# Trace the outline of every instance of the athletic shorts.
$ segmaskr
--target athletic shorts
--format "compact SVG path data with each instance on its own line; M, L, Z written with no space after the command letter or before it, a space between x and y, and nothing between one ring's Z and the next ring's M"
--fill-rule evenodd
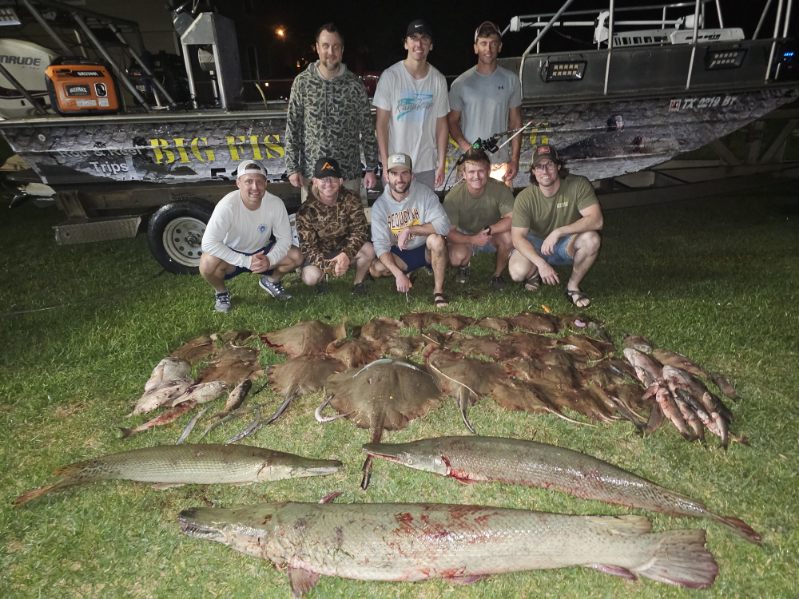
M239 274L252 272L249 268L237 266L234 271L230 273L225 275L224 279L227 280L231 279L239 275ZM275 241L272 241L263 248L254 252L244 253L244 255L250 256L262 252L267 253L271 250L275 243ZM274 271L274 269L271 269L260 274L266 274L271 275Z
M432 264L426 260L426 245L424 244L414 249L408 250L401 250L396 246L391 247L391 253L399 257L407 266L407 272L412 272L417 269L423 267L431 268Z
M567 253L567 247L572 238L571 235L560 238L556 244L554 253L548 256L541 253L541 247L543 243L543 239L537 237L528 232L527 238L534 247L537 253L551 265L556 266L568 265L573 264L573 257Z

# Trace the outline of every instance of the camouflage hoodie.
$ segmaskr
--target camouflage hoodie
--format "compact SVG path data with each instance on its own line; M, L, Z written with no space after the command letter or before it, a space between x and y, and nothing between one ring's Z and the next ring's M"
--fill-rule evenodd
M342 64L340 68L340 74L331 80L325 80L319 73L315 62L296 77L292 85L289 102L285 137L286 169L288 174L299 171L307 178L312 177L314 162L323 155L335 158L339 162L344 180L362 176L361 151L362 149L367 169L372 170L377 166L377 149L374 121L365 88L360 79Z

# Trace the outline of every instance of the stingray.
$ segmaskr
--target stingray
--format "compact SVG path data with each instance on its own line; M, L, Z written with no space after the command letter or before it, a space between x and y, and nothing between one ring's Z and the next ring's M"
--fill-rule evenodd
M511 332L512 326L507 318L495 317L490 316L481 318L474 323L475 325L483 328L495 330L504 333Z
M360 337L370 341L381 342L397 335L402 327L402 322L392 318L388 318L378 317L371 320L362 325L360 331Z
M276 421L286 410L292 401L303 394L312 393L324 387L325 383L330 375L345 369L344 363L325 355L308 356L304 355L288 359L286 362L275 364L269 367L267 375L273 389L283 395L283 400L274 413L266 418L260 418L260 409L256 418L243 430L227 440L227 443L235 443L255 432L259 429Z
M567 350L593 360L598 360L604 357L615 349L613 344L603 341L593 339L584 335L574 334L558 339L558 345Z
M187 362L193 364L210 356L216 349L214 342L210 335L201 335L186 342L171 353L170 356Z
M329 356L342 362L346 368L358 368L372 361L378 357L378 352L376 347L371 341L360 338L346 338L336 340L328 344L324 352Z
M490 335L480 336L474 336L463 334L459 334L455 340L453 349L459 353L474 357L482 356L498 360L507 357L507 352L502 343Z
M301 322L293 326L260 335L261 340L276 351L292 357L303 355L323 353L329 343L346 336L346 328L344 323L340 324L335 327L328 325L317 320Z
M501 347L500 355L510 357L526 357L530 358L538 355L543 351L554 347L557 343L557 339L553 337L527 332L516 331L502 336L499 340Z
M510 324L519 329L536 333L557 333L560 327L560 323L558 318L547 314L535 312L524 312L507 319Z
M325 384L326 398L316 411L317 421L324 423L342 417L350 419L357 427L369 429L372 444L380 441L384 430L397 430L405 428L412 419L423 416L439 402L440 394L433 375L424 368L408 361L382 358L359 369L351 369L344 372L331 375ZM371 461L368 456L364 462L361 486L365 490L369 483ZM323 417L322 412L327 405L332 406L339 414L333 417Z
M453 331L462 329L474 322L473 318L463 315L432 312L419 312L402 315L401 320L405 325L422 330L432 325L439 325Z
M418 336L402 336L388 337L378 343L379 352L384 356L399 358L406 358L420 350L429 343L429 338L420 335Z
M471 433L477 434L468 419L468 408L476 403L480 397L489 394L493 386L500 383L507 377L503 369L495 362L486 362L471 358L443 349L428 348L425 354L426 362L429 368L435 373L438 385L442 392L455 398L465 426Z
M256 379L262 372L258 358L260 350L249 347L236 346L228 344L216 354L215 358L200 374L197 382L204 382L220 380L228 384L231 388L236 386L247 378Z

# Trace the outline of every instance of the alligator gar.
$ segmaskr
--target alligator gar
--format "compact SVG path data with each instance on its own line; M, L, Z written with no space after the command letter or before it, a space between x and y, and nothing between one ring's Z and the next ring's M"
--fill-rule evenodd
M224 508L192 508L181 512L178 519L183 532L189 536L220 542L238 551L269 560L280 569L287 569L293 594L297 598L310 590L322 575L362 580L393 581L416 581L439 578L465 584L492 574L583 565L633 580L640 576L666 583L693 588L709 588L719 571L712 554L704 547L706 531L699 529L652 533L649 520L641 516L582 516L551 514L523 510L464 505L426 504L320 504L288 502Z
M762 537L748 525L738 518L718 515L710 511L700 502L665 488L600 459L570 449L527 440L479 436L428 438L401 444L370 443L362 447L371 456L402 464L408 467L454 478L462 482L499 482L554 489L577 497L681 516L709 518L726 525L751 542L759 543Z
M312 459L264 448L242 445L200 444L164 445L137 449L110 454L64 466L54 472L62 477L58 482L25 492L14 500L14 505L22 505L51 492L78 485L104 480L126 480L172 486L187 484L210 484L217 483L242 484L331 474L336 472L342 465L340 461Z

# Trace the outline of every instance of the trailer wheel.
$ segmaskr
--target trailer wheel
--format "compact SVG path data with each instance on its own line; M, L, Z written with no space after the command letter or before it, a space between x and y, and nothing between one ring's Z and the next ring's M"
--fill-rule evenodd
M150 217L147 232L149 246L152 254L166 271L176 274L198 274L201 251L201 241L208 221L214 208L206 203L192 202L178 202L164 205Z

